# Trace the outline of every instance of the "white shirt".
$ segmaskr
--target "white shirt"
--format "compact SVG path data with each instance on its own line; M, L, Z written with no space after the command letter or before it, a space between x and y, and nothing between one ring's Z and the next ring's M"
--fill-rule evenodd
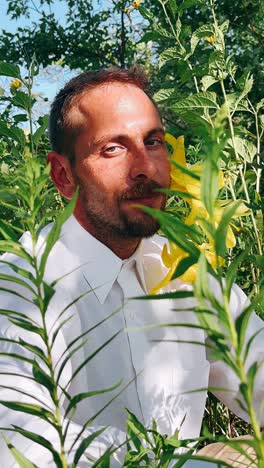
M83 338L88 340L70 359L61 376L61 384L65 385L82 362L101 348L73 379L68 390L72 394L103 389L114 386L122 379L122 383L116 390L83 400L78 406L68 438L68 447L82 425L99 413L87 431L91 432L101 426L111 426L98 439L88 451L95 458L114 442L118 444L124 441L127 415L125 408L133 412L147 427L151 426L152 419L156 420L160 432L170 435L179 429L181 438L199 437L207 392L185 393L197 389L205 389L208 385L228 388L231 392L215 392L229 407L239 415L247 419L235 401L237 390L237 378L220 362L209 363L205 347L189 343L181 343L177 341L205 342L204 331L183 326L159 326L163 324L199 323L193 312L183 310L195 306L194 298L171 300L127 300L127 297L144 295L167 274L160 255L165 240L157 235L143 241L132 257L124 262L109 249L84 230L73 216L63 225L60 239L51 251L44 278L49 283L60 277L64 276L58 283L47 314L48 327L52 336L52 327L59 314L69 305L60 320L72 317L63 327L56 340L53 350L53 358L55 362L76 337L90 330ZM57 434L42 421L0 407L1 427L12 423L39 432L58 447ZM21 451L40 467L55 466L50 453L18 435L10 432L5 434ZM0 308L22 311L40 322L38 310L18 297L2 292ZM22 330L1 317L1 333L9 338L21 338L42 346L38 336ZM16 377L5 376L5 384L28 391L31 395L48 400L46 392L31 381ZM238 317L246 299L240 288L234 287L231 304L233 315ZM264 334L262 331L254 341L248 363L264 358L262 348ZM25 366L22 362L3 358L0 371L22 373ZM2 468L16 466L4 445L1 449ZM260 404L264 394L263 375L259 375L256 390L256 404ZM264 324L254 314L249 322L248 337ZM168 289L191 291L191 286L177 280ZM19 394L1 389L0 398L14 400L19 398ZM26 233L21 240L26 249L31 250L31 237ZM38 246L42 246L51 226L47 226L41 233ZM6 254L1 258L25 266L14 255ZM112 466L121 466L122 453L114 456ZM8 345L10 352L14 352L15 345ZM85 460L78 466L90 466ZM221 297L214 283L214 293ZM79 340L69 351L80 345ZM24 397L24 401L30 401L29 397ZM30 365L26 372L30 375ZM102 345L108 341L107 347ZM106 405L112 399L111 405Z

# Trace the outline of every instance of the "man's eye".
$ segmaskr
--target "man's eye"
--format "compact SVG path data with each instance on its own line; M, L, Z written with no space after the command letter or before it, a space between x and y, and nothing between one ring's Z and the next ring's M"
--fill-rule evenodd
M111 156L115 156L121 154L124 149L122 146L118 145L112 145L103 149L103 154Z
M156 147L161 145L165 142L159 138L153 138L151 139L150 139L146 141L146 145L152 147Z

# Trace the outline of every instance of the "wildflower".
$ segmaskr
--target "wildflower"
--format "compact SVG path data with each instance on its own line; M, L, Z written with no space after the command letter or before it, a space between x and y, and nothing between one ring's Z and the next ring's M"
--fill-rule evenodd
M183 222L188 225L198 224L208 241L201 244L196 244L196 246L201 252L203 251L208 261L213 268L223 264L223 258L216 255L214 244L214 240L211 236L203 220L209 220L209 215L201 199L201 181L184 172L179 168L171 164L171 189L176 190L191 195L192 199L183 195L183 199L187 202L190 208L190 212ZM154 294L169 283L177 267L181 261L190 255L184 251L178 246L169 241L169 250L167 245L164 246L161 256L164 264L169 270L166 276L158 285L153 288L152 293ZM184 142L184 137L181 136L177 139L170 134L166 134L165 139L173 148L172 160L178 163L183 169L187 169L200 177L203 167L201 163L197 163L193 165L187 166L185 155ZM229 204L231 200L217 200L214 211L214 217L215 229L218 226L222 218L225 207ZM196 280L197 272L197 263L188 268L184 274L180 277L184 282L192 283ZM227 229L226 248L234 248L236 241L231 225ZM241 204L238 208L233 216L235 218L248 214L248 210L246 206ZM219 171L218 186L220 190L224 185L224 176L222 171Z
M185 192L193 196L195 198L186 198L185 201L189 204L190 212L185 220L185 224L189 225L196 224L202 229L211 242L210 236L203 223L203 219L209 220L209 215L201 199L201 181L186 174L176 167L172 165L171 168L171 189ZM177 139L171 135L166 134L166 140L173 148L172 161L174 160L184 168L189 170L200 177L203 167L201 163L197 163L193 165L187 166L185 156L184 141L184 137L182 136ZM216 203L214 213L215 227L217 228L221 220L224 209L232 200L217 200ZM231 226L229 226L227 231L226 246L228 248L232 248L237 244ZM248 214L248 208L242 203L238 208L233 216L235 218ZM224 187L224 173L220 170L219 172L218 187L220 189Z
M13 79L10 84L10 89L19 89L22 85L21 81L18 79Z
M212 34L212 36L205 36L205 40L210 43L213 44L215 42L215 38Z
M136 9L137 8L140 6L141 0L134 0L131 4L132 7Z
M188 257L190 255L172 242L169 242L169 250L167 244L164 245L161 256L164 266L168 268L168 271L166 275L159 284L158 284L151 290L151 294L155 294L161 289L168 285L171 280L176 269L180 263L183 259ZM196 246L201 252L204 252L205 256L210 264L214 269L219 265L223 265L223 259L220 257L217 258L212 244L208 243L204 243ZM197 277L198 269L198 265L197 263L190 266L180 278L183 282L188 283L194 283Z

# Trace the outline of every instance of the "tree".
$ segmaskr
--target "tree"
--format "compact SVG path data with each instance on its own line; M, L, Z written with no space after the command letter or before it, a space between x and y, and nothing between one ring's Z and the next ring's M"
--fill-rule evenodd
M72 69L100 68L105 66L116 65L123 67L133 62L135 49L133 45L132 28L125 12L129 4L127 0L113 1L111 7L87 0L67 0L62 3L62 16L59 21L54 11L54 0L45 1L40 0L38 5L31 0L8 0L8 7L7 12L11 19L30 18L32 8L39 19L33 20L31 27L21 27L14 33L3 30L0 40L0 58L9 62L23 64L30 61L35 53L38 62L45 67L53 62L67 65Z

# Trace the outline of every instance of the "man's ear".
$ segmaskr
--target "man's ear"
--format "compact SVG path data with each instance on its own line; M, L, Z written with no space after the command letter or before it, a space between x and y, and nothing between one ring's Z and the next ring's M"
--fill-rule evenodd
M51 170L50 175L55 185L61 194L67 199L71 199L76 189L76 185L74 179L71 165L69 160L65 157L53 151L47 155L47 161L51 166Z

